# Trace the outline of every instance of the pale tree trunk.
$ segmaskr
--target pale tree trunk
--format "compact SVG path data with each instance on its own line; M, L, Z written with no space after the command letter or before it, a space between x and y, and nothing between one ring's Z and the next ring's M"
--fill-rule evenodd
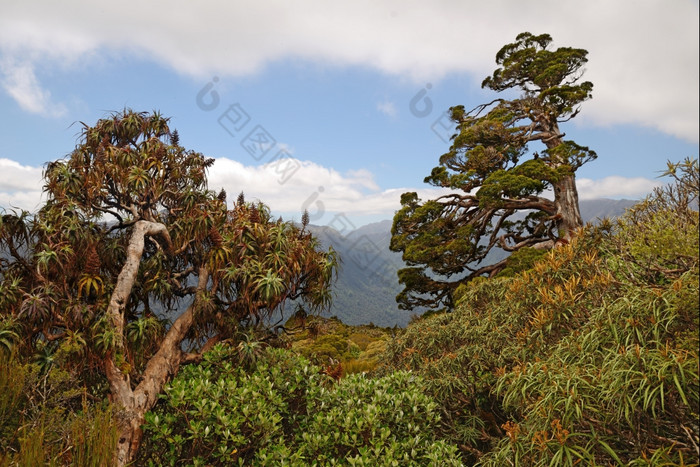
M168 332L158 351L148 362L141 382L134 390L122 388L118 393L112 390L113 400L123 408L123 415L119 429L119 436L115 458L115 465L124 466L134 461L142 439L142 426L145 420L145 413L154 407L164 386L178 371L183 355L180 345L192 324L195 304L193 303L175 322ZM204 284L209 276L205 273L200 277L205 277Z
M135 225L127 251L127 259L118 277L107 311L107 315L118 336L115 349L109 352L104 360L106 376L109 382L112 401L122 409L117 447L114 457L114 465L123 466L134 461L141 439L145 413L154 406L165 383L176 374L183 357L180 345L192 325L195 305L201 292L205 289L209 276L205 268L200 268L197 292L192 305L172 324L155 355L147 362L140 384L132 390L129 374L122 371L115 363L115 358L118 353L124 353L124 311L137 275L147 235L163 237L170 248L170 240L166 227L162 224L139 220Z

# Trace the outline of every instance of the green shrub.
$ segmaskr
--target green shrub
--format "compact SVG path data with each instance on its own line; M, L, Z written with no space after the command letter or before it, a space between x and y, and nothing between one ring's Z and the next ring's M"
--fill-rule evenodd
M545 359L520 363L504 374L496 384L496 391L502 395L505 407L513 411L512 420L504 425L509 435L490 456L482 459L484 465L500 466L508 460L517 462L526 459L534 465L548 465L552 462L571 466L578 458L588 465L602 465L612 462L636 463L655 456L676 465L698 457L683 447L697 429L698 386L697 317L693 337L686 331L683 304L677 302L679 290L685 290L697 310L698 291L697 274L683 277L661 296L653 290L639 290L593 312L590 320L575 333L560 341Z
M24 393L29 369L27 365L20 365L16 363L14 355L7 359L0 357L0 452L8 452L12 443L14 436L18 429L21 423L21 414L23 407L26 403L26 397Z
M318 337L302 346L295 347L300 353L315 363L323 365L328 364L329 360L339 361L351 356L348 354L349 346L348 339L338 334L325 334Z
M673 176L676 181L673 185L657 188L647 199L631 208L615 225L616 235L611 240L612 253L611 266L629 281L635 283L668 283L687 271L698 267L699 228L698 207L698 159L677 164L669 164L669 170L665 173Z
M364 333L360 332L355 332L350 334L348 338L358 346L361 351L365 351L368 345L376 339Z
M305 358L285 350L268 348L262 352L254 367L247 370L237 365L235 351L219 344L206 355L203 364L186 367L168 387L157 409L147 415L140 463L154 465L459 465L456 448L436 439L434 427L439 421L436 403L424 394L421 380L404 372L377 380L352 375L335 383Z
M531 269L537 261L541 259L548 252L543 249L537 249L529 247L524 247L514 252L507 258L506 267L497 274L501 277L511 277L518 273Z
M289 446L292 442L292 432L296 430L306 414L306 393L310 385L319 384L323 377L307 360L278 349L265 349L249 372L237 364L237 351L223 345L218 345L206 354L202 364L185 367L167 387L160 403L155 410L147 414L145 428L145 443L141 450L142 462L154 465L247 465L261 458L273 463L292 458Z
M359 373L368 373L372 371L377 365L377 361L373 359L365 360L352 359L342 363L343 376Z
M397 372L382 378L373 379L358 375L352 375L341 380L336 387L329 389L322 386L312 386L309 396L309 421L299 440L301 457L309 465L315 462L321 465L330 465L335 462L344 465L435 465L461 465L456 448L434 437L434 430L440 419L437 404L424 393L422 380L406 372Z

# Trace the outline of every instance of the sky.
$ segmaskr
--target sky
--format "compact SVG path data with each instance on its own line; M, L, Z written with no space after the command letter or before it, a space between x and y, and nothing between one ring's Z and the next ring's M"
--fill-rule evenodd
M496 68L495 53L523 31L551 34L554 47L574 47L589 50L584 79L594 82L593 98L583 104L579 116L561 127L567 137L598 152L598 159L578 169L577 178L580 198L640 199L665 180L658 178L668 162L698 157L699 124L698 1L564 0L470 2L457 0L249 1L45 1L3 0L0 4L0 208L36 210L42 202L42 172L47 162L65 157L76 147L81 127L125 108L141 111L159 110L179 132L181 145L216 159L209 173L209 187L216 191L224 187L232 200L242 190L248 200L260 200L285 219L298 220L307 208L313 224L347 228L393 217L402 192L417 191L422 199L435 198L441 191L422 182L448 148L452 129L444 114L450 106L463 105L468 109L499 96L479 85Z

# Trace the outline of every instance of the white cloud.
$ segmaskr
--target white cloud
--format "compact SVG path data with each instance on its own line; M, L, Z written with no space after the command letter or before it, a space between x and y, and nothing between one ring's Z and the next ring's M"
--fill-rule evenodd
M386 101L379 102L376 107L379 112L391 117L395 117L398 113L396 107L393 102L384 100Z
M435 199L451 190L426 187L415 188L407 187L380 189L375 182L372 173L363 169L343 173L314 163L291 158L258 166L247 166L237 161L220 157L209 170L209 188L216 191L225 188L232 202L242 190L248 201L258 200L263 202L275 212L289 219L299 219L304 209L308 210L314 223L327 223L335 214L344 214L352 219L371 218L375 220L391 218L400 207L400 197L404 192L415 191L422 200ZM0 208L19 208L31 211L37 210L42 201L42 168L22 165L10 159L0 158ZM638 199L651 192L653 188L662 184L659 180L612 176L597 180L582 178L577 180L580 199L611 198Z
M64 115L66 111L65 105L53 103L51 99L51 94L48 90L43 89L36 76L33 64L27 62L21 63L17 63L10 58L0 61L0 83L7 93L18 103L20 107L28 112L50 117L58 117Z
M36 167L24 166L15 161L4 158L0 158L0 208L11 209L16 208L31 211L37 210L42 201L42 168Z
M256 200L262 201L275 212L282 214L287 218L300 218L304 209L308 209L314 221L342 212L349 216L376 216L389 219L400 206L399 200L402 193L415 190L423 200L438 197L444 190L425 188L401 188L381 190L376 183L372 173L364 169L349 171L345 173L310 162L291 158L258 166L247 166L237 161L225 158L218 158L210 169L208 178L210 189L217 191L224 187L232 202L242 190L249 201ZM44 199L42 192L42 168L25 166L13 160L0 157L0 208L19 208L35 212Z
M583 121L598 125L624 123L641 124L692 141L698 141L698 6L695 0L657 1L621 1L593 0L586 2L543 0L536 5L515 0L476 3L470 2L405 0L334 2L319 0L287 0L220 2L215 1L181 2L123 0L119 2L87 2L78 0L25 2L9 0L0 5L0 52L8 56L72 63L91 54L127 52L165 64L182 73L202 77L251 74L260 70L268 63L283 59L298 59L342 66L361 66L420 81L434 80L453 72L467 72L480 79L494 68L495 51L524 30L552 33L556 45L582 47L590 50L587 78L595 83L594 100L586 104Z
M25 210L31 212L37 212L41 205L43 198L43 194L41 190L33 190L9 192L0 191L0 211L5 210Z
M25 190L40 189L40 185L42 177L42 169L38 167L25 166L15 161L4 158L0 158L0 189L7 190Z
M390 219L400 207L401 194L414 190L422 200L435 199L451 190L425 187L417 188L406 187L381 190L377 187L370 172L363 170L348 172L344 174L311 162L290 159L285 162L286 166L268 164L261 166L245 166L239 162L220 157L210 170L209 181L210 188L216 190L224 188L233 200L239 192L244 191L247 200L259 199L275 211L298 219L304 209L308 209L313 220L326 219L333 213L343 213L351 217L372 215ZM662 181L643 178L629 178L618 176L610 176L600 179L578 178L577 183L580 199L616 198L639 199L650 193L654 187L662 185Z
M347 171L344 175L332 168L327 168L314 163L291 158L258 166L246 166L236 161L225 158L218 158L209 172L209 187L214 190L224 188L232 200L242 190L248 200L258 199L268 205L276 212L286 213L299 217L306 208L314 218L326 212L339 212L365 214L393 213L398 207L398 195L392 190L381 191L375 182L372 173L366 170Z
M656 187L663 185L661 181L639 177L631 178L627 178L619 176L609 176L602 179L594 180L586 178L579 178L576 180L580 199L612 198L615 199L623 198L630 199L638 199L643 197L650 193Z

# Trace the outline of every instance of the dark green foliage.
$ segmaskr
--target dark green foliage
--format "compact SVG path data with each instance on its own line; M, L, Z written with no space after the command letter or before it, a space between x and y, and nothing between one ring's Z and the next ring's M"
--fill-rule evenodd
M341 336L333 335L324 335L314 339L310 345L298 348L301 354L313 359L320 363L326 363L330 360L334 360L338 361L342 359L346 359L352 357L348 352L349 347L347 339Z
M698 263L697 160L671 166L675 184L657 191L614 224L606 221L600 227L588 229L571 243L552 250L532 265L523 251L523 272L487 280L474 281L456 290L457 309L453 312L416 321L390 345L383 359L387 364L380 374L409 369L424 377L431 392L442 405L444 433L461 446L467 461L488 465L675 465L697 463L699 390L698 365L699 328Z
M460 465L456 447L435 438L434 429L439 422L438 407L423 391L422 380L406 372L397 372L382 378L369 379L361 375L353 375L341 380L336 387L329 390L321 386L314 386L309 395L309 421L299 441L302 458L308 463L316 462L320 465L333 465L334 461L344 465L430 465L435 466Z
M335 383L304 358L280 349L266 349L247 372L238 363L238 351L219 345L207 354L202 364L186 368L168 387L161 403L154 412L147 415L147 444L143 448L141 462L159 465L458 465L456 449L433 437L433 427L439 420L434 402L423 393L420 379L402 372L374 381L355 375Z
M408 267L399 271L399 280L405 289L396 297L400 307L407 309L417 306L453 307L453 293L460 284L484 275L494 275L506 266L505 259L489 265L486 256L498 249L512 252L527 247L549 248L560 240L569 241L582 225L574 176L580 166L597 156L593 151L565 138L558 125L576 116L580 104L591 97L591 82L579 82L587 54L584 49L562 48L550 50L551 37L546 34L538 36L523 32L499 51L496 58L499 67L482 85L495 91L514 90L522 94L512 100L496 99L467 112L462 105L451 108L451 115L456 127L452 145L424 182L460 191L422 202L415 193L405 193L401 199L402 208L395 214L390 249L402 253ZM554 200L540 196L547 189L553 189ZM541 145L532 151L529 144Z
M540 259L546 254L546 250L530 248L524 248L512 253L507 259L505 267L498 274L499 277L508 277L532 268L535 262Z
M551 35L545 34L536 36L526 32L518 35L515 43L504 46L496 55L496 61L501 67L483 81L482 86L498 91L520 88L529 93L542 92L545 105L553 107L556 114L567 115L574 111L575 104L589 98L593 85L589 82L576 84L580 77L580 70L587 62L587 53L584 49L559 48L555 51L546 50L552 41Z
M247 372L241 364L237 350L219 345L206 355L202 364L185 368L181 373L166 389L163 401L146 419L147 444L142 449L143 460L156 465L202 465L213 463L220 465L248 464L260 459L280 463L291 455L289 446L302 417L306 415L306 393L310 385L319 384L325 377L306 361L280 350L266 349Z

